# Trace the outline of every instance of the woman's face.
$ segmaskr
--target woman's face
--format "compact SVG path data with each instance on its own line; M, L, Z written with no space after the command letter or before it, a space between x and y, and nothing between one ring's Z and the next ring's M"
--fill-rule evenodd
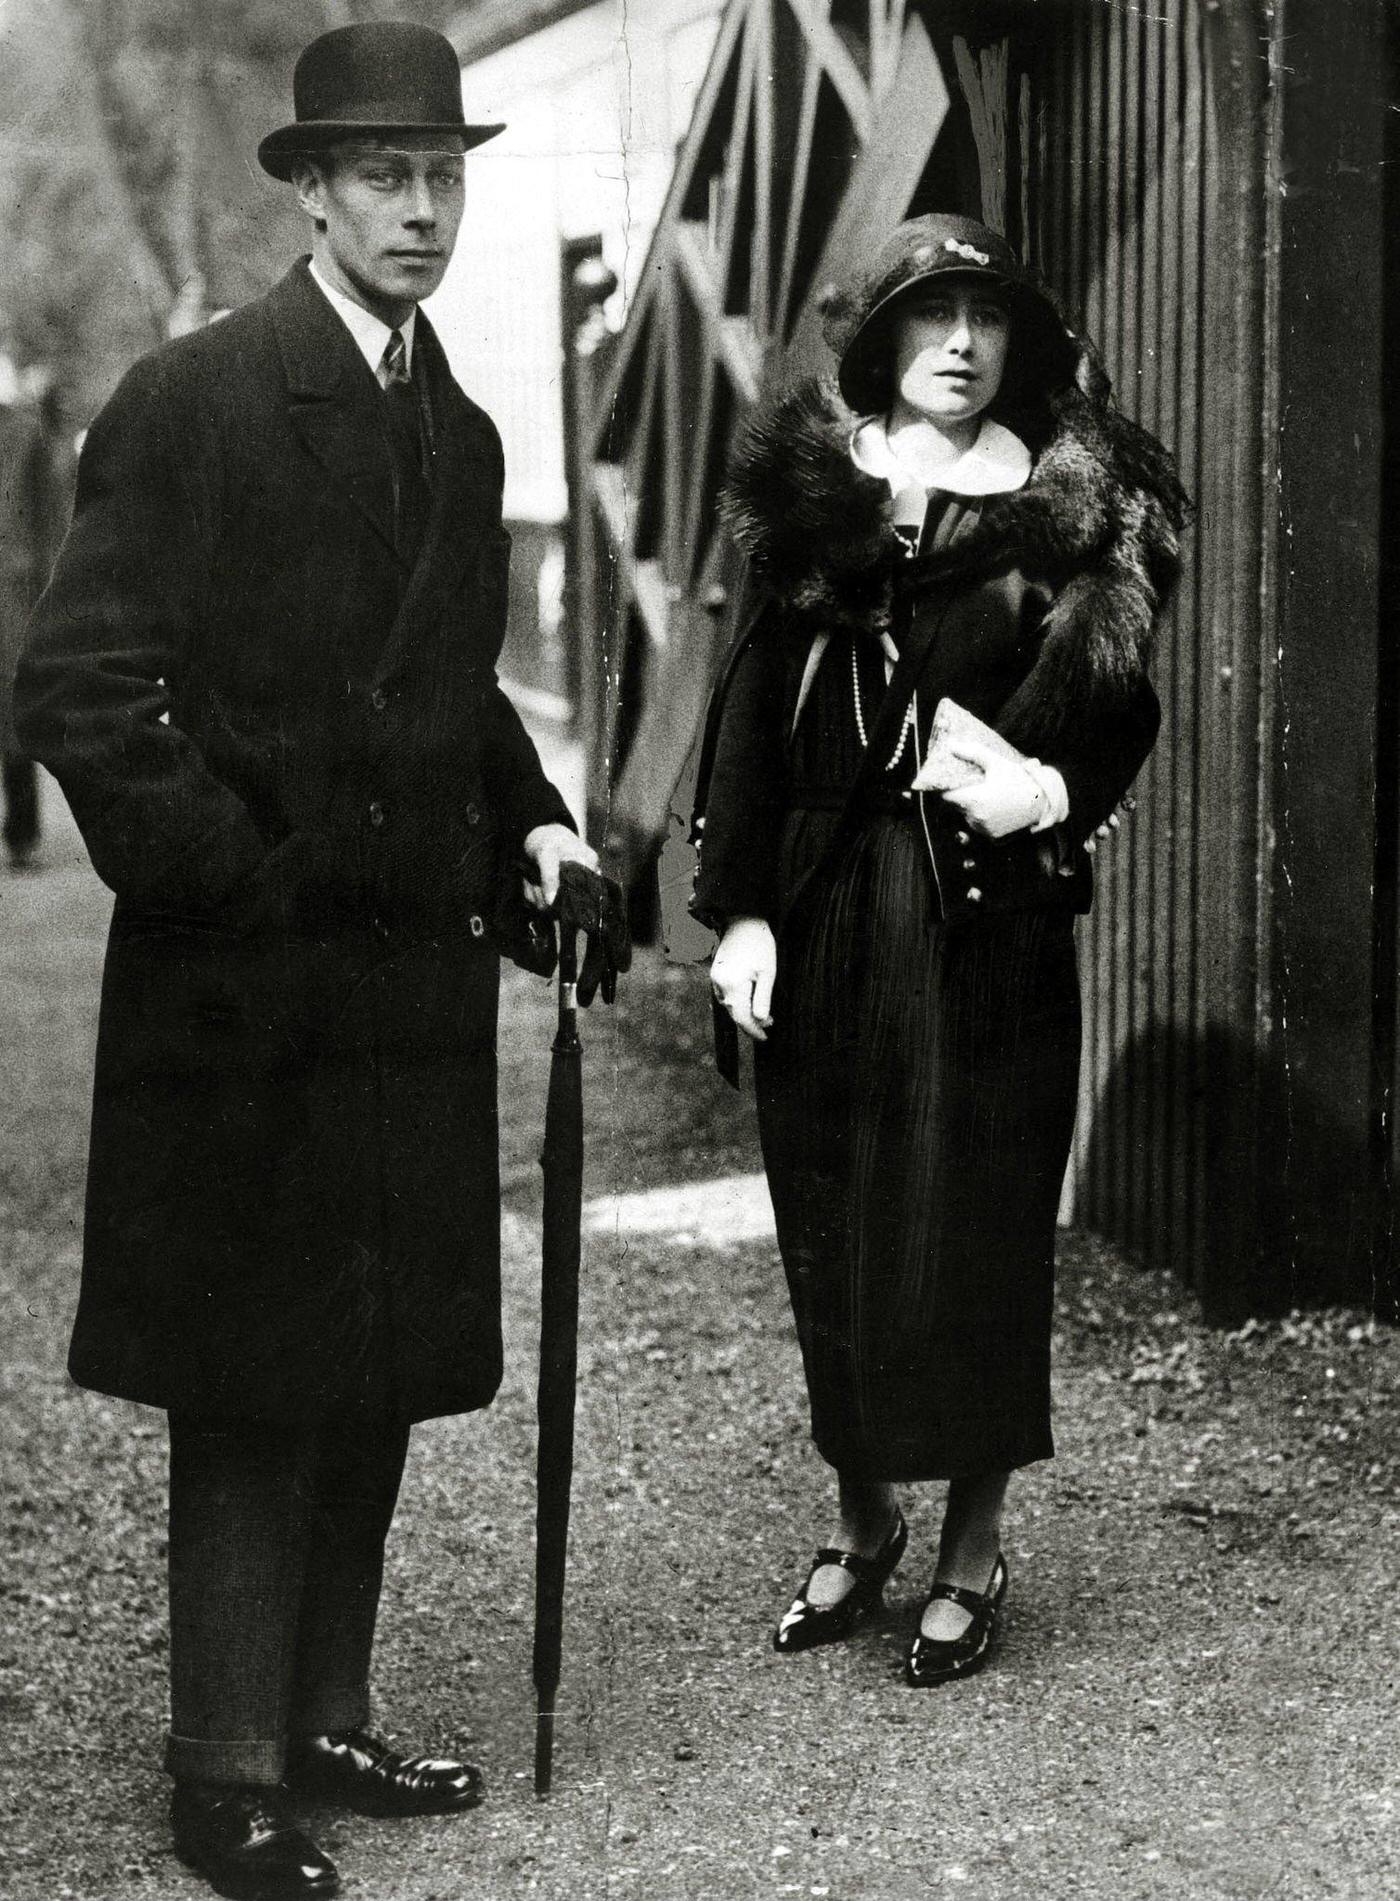
M1005 371L1010 325L1008 303L997 289L975 279L942 279L920 289L897 314L893 332L895 389L904 403L935 421L966 421L979 415L995 398Z

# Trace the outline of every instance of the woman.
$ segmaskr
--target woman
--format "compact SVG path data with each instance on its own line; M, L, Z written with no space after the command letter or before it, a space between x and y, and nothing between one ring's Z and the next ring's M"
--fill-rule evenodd
M876 1603L907 1542L896 1483L950 1481L935 1571L907 1659L907 1681L921 1687L967 1675L983 1663L1008 1578L998 1528L1010 1473L1051 1454L1049 1357L1056 1209L1075 1118L1080 1026L1072 920L1091 903L1091 850L1151 749L1161 715L1145 669L1153 621L1174 579L1185 500L1164 450L1111 406L1105 379L1002 239L973 220L936 214L900 226L871 272L827 308L838 384L798 387L751 428L731 477L726 510L763 597L715 693L702 763L695 913L722 932L711 975L717 1003L754 1042L761 1140L805 1368L816 1448L838 1473L838 1528L774 1635L782 1652L843 1638Z

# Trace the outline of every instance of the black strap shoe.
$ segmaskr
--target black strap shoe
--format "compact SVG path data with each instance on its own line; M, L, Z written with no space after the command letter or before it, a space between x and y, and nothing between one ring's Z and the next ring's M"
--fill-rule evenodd
M216 1893L233 1901L299 1901L336 1895L340 1891L336 1866L298 1826L288 1811L286 1792L280 1788L218 1786L178 1782L172 1799L171 1816L175 1851L181 1861L204 1878Z
M404 1757L368 1731L357 1729L327 1735L293 1738L289 1750L288 1783L297 1794L375 1816L416 1816L457 1812L475 1807L484 1797L482 1772L472 1764L450 1759Z
M917 1630L906 1659L906 1682L912 1687L931 1687L972 1675L985 1663L1009 1577L1003 1555L997 1555L986 1591L981 1593L949 1583L935 1582L921 1608L919 1621L930 1604L939 1600L951 1601L970 1613L970 1622L958 1638L947 1640L932 1639Z
M783 1653L792 1653L846 1638L859 1621L881 1603L884 1586L893 1572L907 1544L907 1526L902 1513L897 1508L893 1526L878 1551L870 1558L836 1548L821 1548L817 1552L803 1588L781 1620L774 1634L774 1648ZM814 1573L824 1566L837 1566L850 1572L856 1582L838 1602L828 1606L813 1604L807 1595Z

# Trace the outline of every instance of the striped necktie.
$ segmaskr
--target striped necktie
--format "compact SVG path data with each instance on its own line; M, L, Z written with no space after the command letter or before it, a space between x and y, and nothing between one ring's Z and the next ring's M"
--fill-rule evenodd
M429 503L429 490L425 472L422 421L417 388L411 374L405 340L400 330L394 329L387 340L378 371L387 406L390 444L393 456L395 483L395 542L410 561L416 553L425 527Z
M386 343L379 366L379 381L386 390L395 385L411 385L411 376L406 344L402 331L396 328L391 333Z

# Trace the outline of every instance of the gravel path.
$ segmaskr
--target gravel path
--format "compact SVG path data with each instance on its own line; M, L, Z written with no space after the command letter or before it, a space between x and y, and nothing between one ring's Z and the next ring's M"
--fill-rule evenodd
M539 1128L549 1040L548 987L513 977L503 1025L508 1331L506 1389L491 1412L420 1429L392 1545L377 1673L384 1723L415 1742L465 1745L486 1765L492 1797L475 1817L395 1826L325 1815L319 1833L364 1901L831 1896L836 1901L1085 1897L1371 1901L1399 1893L1395 1397L1400 1388L1400 1337L1331 1311L1224 1336L1204 1329L1184 1294L1079 1236L1065 1239L1057 1348L1059 1457L1017 1485L1008 1526L1009 1617L993 1667L957 1690L914 1696L897 1675L937 1519L931 1490L909 1495L913 1540L884 1618L838 1651L779 1659L767 1634L827 1525L828 1482L806 1440L799 1367L762 1211L751 1111L711 1076L703 979L644 959L616 1016L587 1023L594 1231L588 1243L575 1536L555 1798L541 1807L530 1794L529 1585ZM69 1388L62 1363L76 1279L87 1087L106 900L61 829L44 876L0 881L0 1060L5 1078L0 1177L6 1550L0 1665L0 1895L12 1901L135 1901L206 1893L167 1858L158 1757L164 1695L162 1418Z

